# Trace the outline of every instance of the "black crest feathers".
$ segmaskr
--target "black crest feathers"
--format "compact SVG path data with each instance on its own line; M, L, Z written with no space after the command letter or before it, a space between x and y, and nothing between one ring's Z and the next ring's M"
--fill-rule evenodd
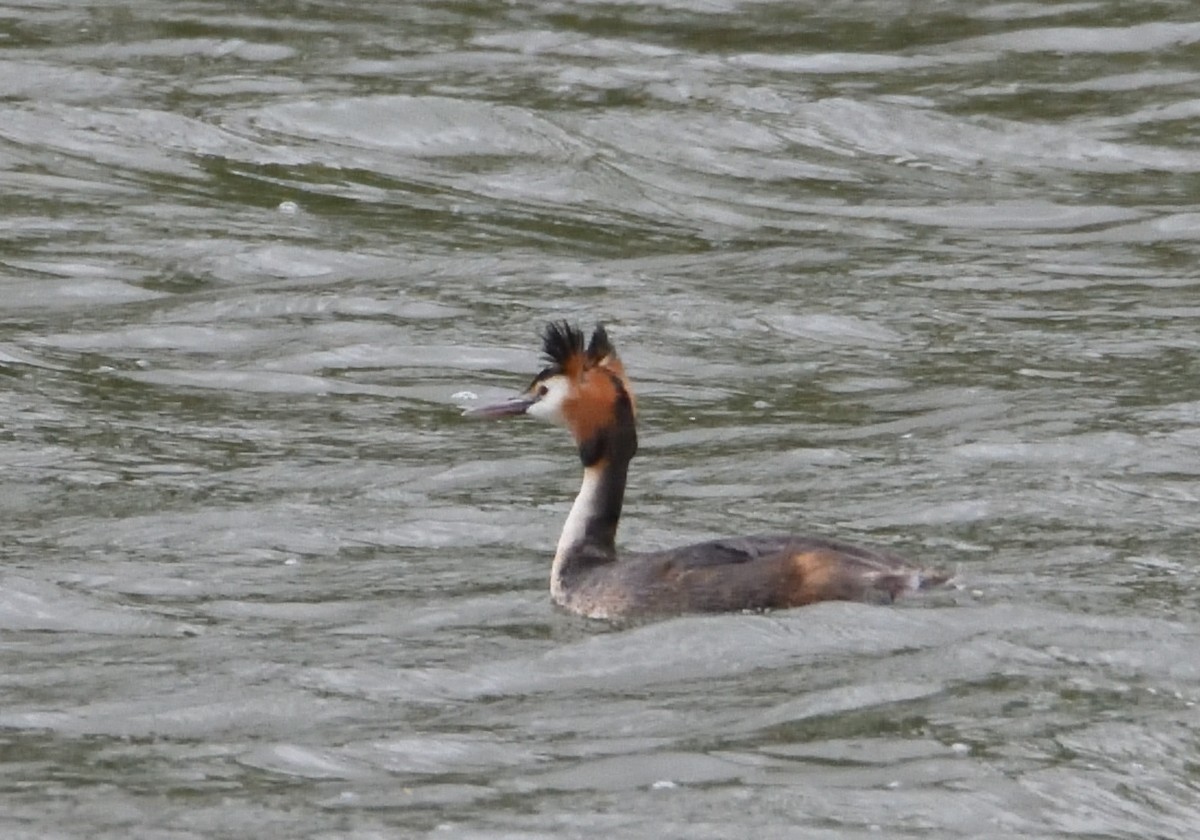
M604 359L615 356L615 351L603 326L597 325L585 350L585 335L579 328L565 321L548 323L542 335L544 357L553 367L569 375L576 375L584 369L601 363Z
M615 355L615 351L602 324L597 324L587 348L587 357L592 364L598 364L607 357Z
M574 360L580 359L584 351L584 337L582 331L565 321L548 323L542 335L543 343L543 355L548 362L561 369L565 368Z

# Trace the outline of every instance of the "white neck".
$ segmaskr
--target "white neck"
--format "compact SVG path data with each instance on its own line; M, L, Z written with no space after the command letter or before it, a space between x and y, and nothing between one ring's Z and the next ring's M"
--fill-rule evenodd
M562 574L567 558L573 550L582 546L585 541L588 518L598 508L602 473L598 467L585 468L581 487L568 515L559 539L551 571L550 585L552 597L558 603L564 603L566 594L563 590Z

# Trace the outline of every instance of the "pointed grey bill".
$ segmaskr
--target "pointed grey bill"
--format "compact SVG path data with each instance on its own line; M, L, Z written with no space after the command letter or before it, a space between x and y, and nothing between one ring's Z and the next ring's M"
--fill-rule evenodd
M490 419L494 419L522 415L536 401L526 397L515 397L499 403L467 409L463 412L463 416Z

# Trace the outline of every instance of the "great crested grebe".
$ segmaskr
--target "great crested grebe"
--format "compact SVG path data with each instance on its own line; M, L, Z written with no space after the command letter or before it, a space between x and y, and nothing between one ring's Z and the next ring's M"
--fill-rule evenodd
M595 619L664 614L753 610L794 607L829 600L890 602L899 595L947 582L949 574L912 567L896 554L826 539L800 536L756 536L722 539L655 552L617 553L615 541L630 461L638 451L634 400L625 372L603 326L597 326L585 348L584 333L565 322L549 324L543 334L543 351L548 363L523 394L502 403L466 410L468 416L491 418L527 415L567 427L576 442L584 470L582 486L566 520L552 564L550 584L552 599L567 610Z

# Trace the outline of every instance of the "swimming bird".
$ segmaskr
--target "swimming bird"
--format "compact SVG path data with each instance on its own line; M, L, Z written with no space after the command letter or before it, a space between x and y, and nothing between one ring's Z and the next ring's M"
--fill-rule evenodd
M526 415L565 427L573 437L583 468L583 482L560 535L551 568L550 589L553 601L572 612L592 618L607 619L699 612L760 610L795 607L828 600L890 602L903 593L929 588L950 579L945 573L913 567L897 554L824 538L804 536L754 536L720 539L660 551L618 553L616 539L630 463L638 449L635 402L626 372L603 325L597 325L586 344L582 330L564 321L548 324L541 337L546 364L522 394L507 401L465 411L470 417L499 418Z

